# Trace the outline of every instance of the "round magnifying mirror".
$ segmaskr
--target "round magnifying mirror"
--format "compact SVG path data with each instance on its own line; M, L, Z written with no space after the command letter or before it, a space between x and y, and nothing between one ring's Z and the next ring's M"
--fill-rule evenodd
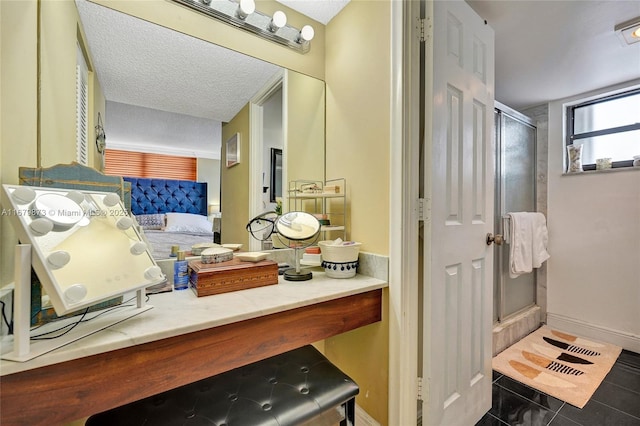
M275 225L275 228L279 235L293 241L299 241L311 239L317 235L320 229L320 224L316 217L306 212L289 212L279 217L279 218Z
M316 217L311 214L305 212L294 211L285 214L279 217L275 224L275 230L282 242L295 249L295 257L296 265L295 269L286 270L283 275L284 279L292 281L304 281L312 279L312 273L309 271L301 271L299 250L313 244L317 239L319 235L321 227L320 223Z

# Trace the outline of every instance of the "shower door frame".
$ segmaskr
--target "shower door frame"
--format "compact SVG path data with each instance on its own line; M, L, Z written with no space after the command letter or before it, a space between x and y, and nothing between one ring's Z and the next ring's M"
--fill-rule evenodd
M503 170L503 165L505 161L505 154L502 143L502 136L504 132L504 123L500 121L500 126L495 128L496 153L495 174L495 197L496 203L494 217L494 229L501 234L505 236L503 215L507 212L502 212L505 204L505 194ZM526 311L538 303L537 296L537 274L535 270L532 272L534 285L534 299L532 303L514 312L507 315L504 314L506 310L505 305L506 296L504 275L503 270L504 257L499 250L507 250L506 245L500 246L494 244L494 285L497 285L499 289L499 299L497 317L493 324L499 324L509 318L514 317L521 313ZM494 114L502 113L507 115L511 118L532 127L536 130L534 144L534 157L532 162L534 166L534 172L533 191L534 197L533 204L536 211L537 209L537 146L538 142L537 133L537 123L529 117L495 100L494 105Z

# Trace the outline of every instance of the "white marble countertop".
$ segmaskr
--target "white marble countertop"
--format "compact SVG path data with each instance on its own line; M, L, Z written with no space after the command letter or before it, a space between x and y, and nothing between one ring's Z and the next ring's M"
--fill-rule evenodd
M153 308L26 362L0 360L0 375L5 375L71 360L202 330L340 298L386 287L387 283L383 280L357 274L353 279L334 279L326 277L324 272L313 271L313 280L300 282L286 281L280 276L278 285L272 285L199 298L190 290L177 291L151 295L147 303ZM6 339L3 343L2 353L9 350ZM97 317L88 323L102 321L102 317Z

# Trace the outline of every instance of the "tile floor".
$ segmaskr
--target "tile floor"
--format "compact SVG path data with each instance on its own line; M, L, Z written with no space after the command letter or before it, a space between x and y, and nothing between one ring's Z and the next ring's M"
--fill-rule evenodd
M499 426L510 425L533 426L640 426L640 354L624 350L613 367L585 407L580 409L529 387L499 373L494 372L493 391L493 403L491 409L475 426Z

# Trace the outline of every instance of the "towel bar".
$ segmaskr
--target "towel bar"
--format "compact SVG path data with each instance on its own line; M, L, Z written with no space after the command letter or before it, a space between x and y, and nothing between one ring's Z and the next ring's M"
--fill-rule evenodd
M503 238L505 243L510 244L511 240L510 232L511 230L511 216L508 214L504 214L506 215L502 215L502 232Z

